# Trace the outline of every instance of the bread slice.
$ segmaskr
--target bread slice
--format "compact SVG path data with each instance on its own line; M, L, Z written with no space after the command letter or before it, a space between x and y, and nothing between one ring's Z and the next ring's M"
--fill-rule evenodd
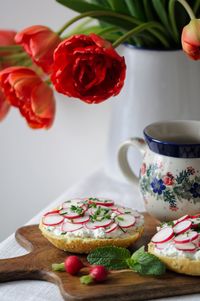
M51 211L44 214L40 222L39 227L44 237L48 239L53 245L62 250L75 253L88 253L98 247L109 246L128 247L141 237L144 227L144 218L142 214L132 209L123 207L115 204L113 200L94 198L86 198L82 199L76 199L64 201L61 205Z
M75 253L88 253L98 247L109 246L113 246L124 247L126 248L130 246L137 240L140 238L143 232L143 226L140 227L135 230L135 232L127 237L123 238L113 238L115 239L110 238L106 239L94 238L75 238L67 237L61 236L63 235L58 236L51 232L45 229L45 228L41 221L39 227L44 237L45 237L56 247L62 250Z
M148 252L156 256L165 264L168 269L174 271L178 273L190 275L195 276L200 276L200 261L198 260L193 260L189 258L181 257L172 257L161 255L155 250L155 246L152 242L148 244Z

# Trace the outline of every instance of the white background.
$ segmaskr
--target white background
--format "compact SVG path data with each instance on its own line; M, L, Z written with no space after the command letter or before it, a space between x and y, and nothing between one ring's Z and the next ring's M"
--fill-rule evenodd
M90 105L56 94L57 108L56 119L52 128L48 131L42 130L32 130L28 128L24 119L20 116L18 111L13 108L7 117L0 125L0 240L4 239L7 235L13 232L18 227L27 221L41 209L51 202L73 184L87 175L101 165L104 159L105 149L111 109L113 101L113 99L99 105ZM75 14L71 11L52 0L36 0L32 1L28 0L0 0L0 28L4 28L20 30L28 26L39 24L47 25L56 31L69 19Z

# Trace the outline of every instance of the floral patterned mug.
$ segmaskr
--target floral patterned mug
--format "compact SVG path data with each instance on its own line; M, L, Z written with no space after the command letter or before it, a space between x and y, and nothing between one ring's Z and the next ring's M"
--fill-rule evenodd
M145 140L141 138L131 138L123 143L120 147L118 154L118 160L120 168L126 177L135 184L139 184L140 190L145 203L146 210L152 215L162 221L171 220L178 218L186 214L195 214L200 213L200 121L194 121L174 121L158 122L148 125L144 130L144 134ZM127 158L128 150L130 146L137 147L143 156L143 162L140 171L139 177L136 176L130 167Z

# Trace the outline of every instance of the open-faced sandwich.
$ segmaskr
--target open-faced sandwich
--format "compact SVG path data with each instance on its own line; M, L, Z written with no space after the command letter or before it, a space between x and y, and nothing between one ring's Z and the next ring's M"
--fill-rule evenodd
M190 275L194 275L199 276L200 274L200 214L193 216L186 215L176 220L165 223L158 227L158 232L152 237L151 241L148 246L148 251L153 254L160 258L160 260L166 264L167 268L176 272Z
M144 219L143 215L134 210L117 205L112 200L96 198L85 198L83 199L74 199L65 201L57 208L45 214L41 219L39 227L45 237L54 245L58 248L67 251L77 253L88 253L92 250L98 247L111 245L114 246L127 247L131 245L141 236L143 231Z

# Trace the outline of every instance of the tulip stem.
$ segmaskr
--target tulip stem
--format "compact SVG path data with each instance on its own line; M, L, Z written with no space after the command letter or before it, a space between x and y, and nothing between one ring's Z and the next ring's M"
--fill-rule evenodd
M129 31L122 36L113 43L112 45L115 49L117 47L124 42L129 38L134 35L139 33L145 30L149 30L147 31L153 30L154 26L156 28L158 24L152 21L153 22L149 22L141 24L134 28ZM170 46L166 40L164 39L163 39L162 35L159 35L160 40L168 49Z
M0 57L0 61L8 61L13 59L15 59L13 60L18 59L16 60L24 58L29 58L27 54L23 52L24 53L18 53L4 56Z
M88 17L94 17L105 16L114 17L125 20L136 25L142 24L141 23L141 22L135 18L127 15L125 15L111 11L107 11L103 10L101 11L91 11L83 13L71 19L71 20L64 24L64 25L57 33L59 36L70 26L77 21L78 21L83 18Z
M17 51L18 52L23 50L21 46L16 45L13 45L9 46L0 46L0 52L4 52L7 51L12 52L16 52Z
M112 17L119 18L119 19L127 21L135 25L139 25L143 26L144 24L143 22L132 16L130 18L130 16L111 11L107 11L103 10L104 11L91 11L83 13L73 18L64 25L57 33L59 36L71 25L82 18L89 17L109 16ZM157 28L163 34L161 34L153 28L144 28L147 30L154 36L158 39L160 40L160 41L165 47L170 48L170 46L168 42L164 36L166 35L165 30L161 24L157 22L153 22L155 26L151 26Z
M196 17L192 9L186 0L177 0L184 8L188 14L191 20L196 18Z

